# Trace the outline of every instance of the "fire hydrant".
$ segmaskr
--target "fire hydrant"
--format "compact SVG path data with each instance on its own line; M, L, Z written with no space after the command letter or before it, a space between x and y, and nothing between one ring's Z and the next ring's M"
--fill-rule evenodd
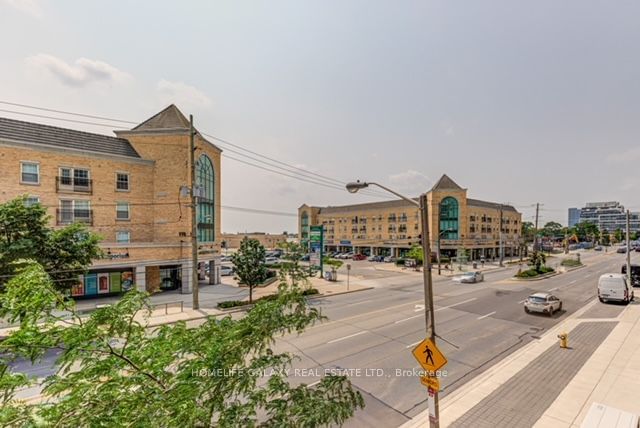
M560 347L563 348L568 348L568 333L565 332L558 335L557 336L560 340Z

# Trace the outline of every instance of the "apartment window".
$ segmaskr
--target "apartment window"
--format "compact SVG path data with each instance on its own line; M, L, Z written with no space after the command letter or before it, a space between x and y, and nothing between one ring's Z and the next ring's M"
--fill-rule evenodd
M26 207L30 207L36 204L40 203L39 197L35 196L30 196L26 198L25 197L24 204Z
M116 234L116 242L119 243L129 243L130 241L130 231L117 231Z
M21 162L21 183L30 184L39 184L39 164L34 162Z
M118 172L117 174L116 172L116 190L121 191L129 191L130 189L130 178L128 173L122 173Z
M59 174L56 178L57 191L91 193L92 191L90 175L90 171L84 168L60 167L59 170Z
M119 220L129 220L130 218L130 210L129 203L127 202L117 202L116 207L116 219Z
M76 222L91 224L92 220L92 213L90 207L90 201L86 200L60 200L60 207L58 210L58 224L68 224Z

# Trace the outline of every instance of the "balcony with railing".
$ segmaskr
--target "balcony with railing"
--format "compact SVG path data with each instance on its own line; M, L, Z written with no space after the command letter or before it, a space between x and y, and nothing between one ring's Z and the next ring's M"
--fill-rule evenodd
M88 225L93 225L93 211L90 209L56 209L56 225L66 225L74 223L80 223Z
M78 177L60 176L56 176L56 192L71 192L92 194L92 180L88 178Z

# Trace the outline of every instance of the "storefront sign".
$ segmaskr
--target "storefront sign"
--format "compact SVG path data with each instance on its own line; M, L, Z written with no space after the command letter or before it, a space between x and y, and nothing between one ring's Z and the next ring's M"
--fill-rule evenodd
M323 248L323 226L310 226L309 242L310 264L312 266L317 266L322 273L323 262L322 264Z

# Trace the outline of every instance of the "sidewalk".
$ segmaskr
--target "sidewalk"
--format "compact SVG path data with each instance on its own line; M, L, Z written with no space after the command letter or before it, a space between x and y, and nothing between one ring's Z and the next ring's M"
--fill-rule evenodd
M440 405L440 427L545 427L579 428L591 405L595 402L640 415L640 315L640 301L624 307L616 305L606 305L594 300L543 335L540 339L531 342L441 400ZM423 412L405 424L404 428L428 426L428 412ZM569 349L560 349L557 337L560 332L569 332Z

